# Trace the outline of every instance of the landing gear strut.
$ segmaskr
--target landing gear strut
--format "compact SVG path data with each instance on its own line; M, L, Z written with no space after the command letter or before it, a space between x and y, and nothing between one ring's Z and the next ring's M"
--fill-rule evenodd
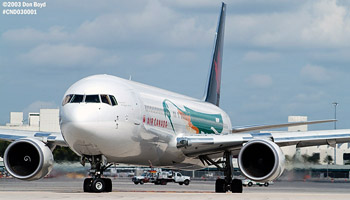
M84 192L93 192L97 193L104 192L111 192L112 190L112 183L111 179L105 178L101 178L101 176L106 169L112 165L107 165L106 159L103 155L99 155L97 156L83 156L81 161L82 165L85 165L85 160L89 161L91 165L91 169L89 173L90 174L92 178L86 178L84 181L83 188Z
M242 180L238 179L232 179L233 175L233 171L232 158L231 152L226 151L223 156L225 160L223 161L216 162L206 156L204 157L200 157L201 160L209 165L214 165L225 172L224 173L225 178L223 179L217 179L215 185L215 192L218 193L227 193L225 192L230 191L233 193L242 193L243 189L242 182ZM219 164L223 164L223 167L219 165Z

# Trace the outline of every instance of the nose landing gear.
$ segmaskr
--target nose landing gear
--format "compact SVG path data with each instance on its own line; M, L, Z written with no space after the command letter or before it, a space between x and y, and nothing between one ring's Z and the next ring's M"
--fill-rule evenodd
M91 166L90 174L92 178L86 178L84 181L83 188L84 192L92 192L96 193L105 192L111 192L112 190L112 183L111 179L105 178L101 178L101 176L105 170L111 166L111 164L107 165L106 159L103 155L100 155L96 156L83 156L81 160L81 163L84 167L85 163L85 160L88 160L90 162Z

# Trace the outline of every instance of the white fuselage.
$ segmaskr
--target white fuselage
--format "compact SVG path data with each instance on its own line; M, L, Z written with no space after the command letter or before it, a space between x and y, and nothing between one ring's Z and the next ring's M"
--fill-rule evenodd
M65 94L64 98L68 95L113 95L117 101L118 105L114 106L104 103L87 103L83 101L79 103L68 103L62 106L60 114L60 125L63 136L71 149L80 155L104 155L109 162L144 165L163 166L170 166L180 168L198 168L203 166L198 159L186 157L176 146L176 137L183 135L202 134L220 134L229 133L231 129L231 123L227 114L221 109L213 104L128 80L108 75L96 75L82 79L71 86Z

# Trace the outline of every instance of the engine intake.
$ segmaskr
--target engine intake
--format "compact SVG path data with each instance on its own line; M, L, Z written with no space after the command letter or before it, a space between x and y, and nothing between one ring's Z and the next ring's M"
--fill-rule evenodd
M4 163L7 170L13 177L23 180L36 180L42 178L48 174L51 170L53 166L53 156L51 151L43 142L33 139L28 138L24 139L17 140L10 144L6 150L4 156Z
M254 140L249 142L243 146L239 154L238 158L238 162L241 172L248 178L255 181L265 182L266 181L274 180L280 176L283 172L285 159L284 155L278 145L271 141L260 139L262 140Z

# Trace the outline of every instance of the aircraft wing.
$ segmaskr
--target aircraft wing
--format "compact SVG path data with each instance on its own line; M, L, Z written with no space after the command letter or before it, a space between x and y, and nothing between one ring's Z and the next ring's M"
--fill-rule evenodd
M279 128L296 126L323 123L334 122L338 120L333 119L329 119L327 120L320 120L301 122L294 122L282 124L266 125L257 125L245 126L233 127L232 129L232 133L236 133L253 131L260 130L272 129Z
M26 138L33 138L41 141L45 143L50 143L54 145L63 146L68 146L64 139L63 138L61 133L57 132L50 132L30 131L20 130L4 129L0 129L0 140L11 141L9 142L16 140Z
M326 130L316 131L294 132L286 132L264 133L244 133L221 135L194 135L177 137L177 147L181 149L186 156L195 157L203 155L212 155L226 151L231 151L233 156L237 156L244 143L254 140L261 139L269 140L275 142L279 147L294 145L298 147L303 147L321 145L331 145L333 146L338 143L346 143L350 142L350 129L344 129L340 130Z

